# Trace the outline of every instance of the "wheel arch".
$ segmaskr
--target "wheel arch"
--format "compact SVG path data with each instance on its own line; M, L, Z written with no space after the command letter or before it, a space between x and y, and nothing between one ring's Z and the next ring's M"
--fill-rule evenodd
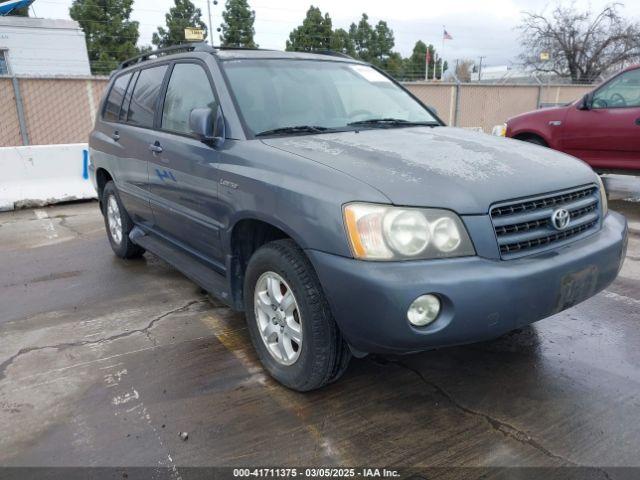
M113 181L113 177L108 171L108 170L102 167L98 167L95 174L96 176L96 180L98 199L102 210L102 199L104 188L109 181Z
M528 131L522 131L512 137L518 140L525 141L529 140L534 139L538 140L544 143L544 145L548 147L549 143L547 139L541 134L536 132Z
M297 234L292 232L280 222L253 215L247 215L237 219L226 235L227 267L228 276L235 310L240 310L244 308L243 288L246 269L250 259L254 252L264 245L272 241L282 239L292 239L301 249L305 249L304 244Z

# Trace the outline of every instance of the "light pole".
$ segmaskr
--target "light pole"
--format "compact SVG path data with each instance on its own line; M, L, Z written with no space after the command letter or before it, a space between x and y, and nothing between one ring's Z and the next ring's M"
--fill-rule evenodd
M211 46L214 46L213 34L212 19L211 11L210 0L206 0L207 2L208 20L209 26L209 30L210 42ZM213 0L213 4L214 6L218 4L218 0Z
M478 79L478 83L479 82L481 81L482 67L482 63L484 58L486 58L486 56L480 56L479 59Z

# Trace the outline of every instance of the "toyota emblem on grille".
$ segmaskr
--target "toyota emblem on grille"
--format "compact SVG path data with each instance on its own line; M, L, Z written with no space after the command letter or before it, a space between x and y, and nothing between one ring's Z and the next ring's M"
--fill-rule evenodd
M556 209L552 214L551 218L551 222L553 226L556 230L563 230L567 228L569 224L570 220L570 213L565 209Z

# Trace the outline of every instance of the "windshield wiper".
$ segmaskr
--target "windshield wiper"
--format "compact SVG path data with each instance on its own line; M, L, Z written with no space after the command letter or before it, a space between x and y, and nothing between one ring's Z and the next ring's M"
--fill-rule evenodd
M406 120L395 118L374 118L348 123L348 126L439 126L439 123L434 121L424 122L414 122Z
M295 126L283 127L267 130L256 134L255 137L261 136L276 135L280 134L315 133L320 133L328 131L333 129L327 127L317 126L302 125L300 126Z

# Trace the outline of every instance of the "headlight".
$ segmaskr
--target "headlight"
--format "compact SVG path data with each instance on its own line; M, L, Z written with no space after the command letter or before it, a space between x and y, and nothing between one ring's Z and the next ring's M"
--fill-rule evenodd
M607 196L604 184L600 176L598 174L597 178L599 183L600 200L601 202L602 214L603 218L608 212L608 203Z
M372 204L354 203L344 206L344 220L352 251L355 258L370 260L393 260L438 258L474 255L475 251L463 223L456 214L448 210L432 209L404 208Z
M492 135L497 136L505 137L506 135L507 124L505 123L499 125L495 125L492 129Z

